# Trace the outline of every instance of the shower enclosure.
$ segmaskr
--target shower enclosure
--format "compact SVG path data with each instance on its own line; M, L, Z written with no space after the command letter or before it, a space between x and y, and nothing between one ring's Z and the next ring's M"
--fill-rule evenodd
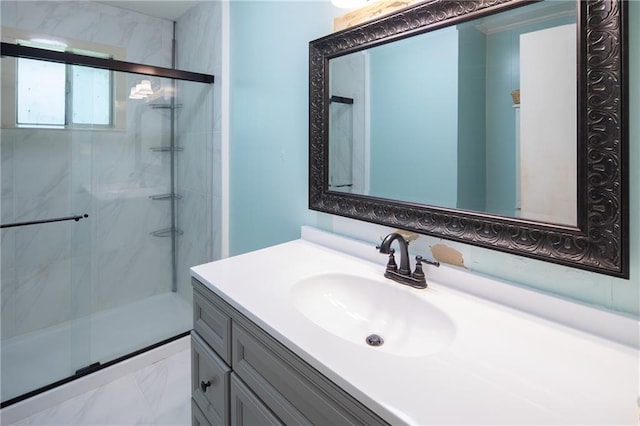
M69 53L33 46L2 43L1 222L1 297L1 380L2 406L9 405L33 394L188 333L192 326L191 299L188 267L212 259L212 120L213 76L96 57L85 52Z

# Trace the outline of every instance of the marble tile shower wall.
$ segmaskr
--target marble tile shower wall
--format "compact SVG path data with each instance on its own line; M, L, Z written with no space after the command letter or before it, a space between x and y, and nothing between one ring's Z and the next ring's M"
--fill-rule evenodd
M1 205L2 223L88 213L90 218L76 223L68 222L2 230L2 340L24 334L119 305L170 290L171 239L151 237L148 232L168 227L170 223L169 203L149 200L148 196L169 192L169 163L166 153L152 152L149 147L168 145L169 116L167 110L154 110L141 102L128 100L125 105L127 120L125 131L108 131L37 129L2 129L2 196ZM3 1L1 6L2 26L27 30L41 37L48 35L111 45L126 49L126 60L170 67L172 30L170 22L91 2L41 2ZM128 88L141 77L118 74L115 79L125 79Z
M221 90L222 2L204 2L190 10L177 21L177 66L182 69L215 75L215 83L205 87L191 83L179 83L178 88L179 103L183 104L178 113L178 144L185 149L179 154L177 162L177 188L183 197L178 204L178 226L184 233L178 240L178 292L187 299L191 301L191 291L189 267L221 257L221 149Z
M1 14L2 26L32 31L39 37L53 36L93 42L125 48L127 53L124 60L158 66L171 67L173 29L171 22L90 1L23 1L1 0Z

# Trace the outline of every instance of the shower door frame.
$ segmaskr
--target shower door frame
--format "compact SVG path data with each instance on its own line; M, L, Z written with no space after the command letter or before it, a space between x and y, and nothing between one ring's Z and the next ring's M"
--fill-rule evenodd
M135 74L151 76L168 79L210 84L214 84L214 75L199 73L170 68L142 64L111 59L92 57L73 53L54 51L2 42L0 46L0 56L30 59L61 63ZM72 375L44 386L1 402L0 408L4 408L94 372L105 368L188 335L190 331L182 333L127 354L102 364L92 365L77 371ZM32 223L12 224L10 226L28 225ZM172 222L175 222L175 215L172 215ZM75 217L70 218L77 221Z
M92 57L73 53L56 51L1 42L0 55L21 58L41 60L89 67L129 73L153 76L165 78L210 84L214 83L214 76L212 75L156 66L104 58Z

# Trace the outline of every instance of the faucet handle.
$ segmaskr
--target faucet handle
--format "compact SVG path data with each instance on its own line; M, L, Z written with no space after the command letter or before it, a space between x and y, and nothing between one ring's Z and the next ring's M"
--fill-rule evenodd
M386 270L389 271L397 271L398 268L394 257L395 250L392 247L389 251L389 257L388 262L386 266ZM380 250L380 246L376 246L376 249Z
M414 272L412 273L412 277L422 282L426 282L425 275L422 268L422 262L424 262L437 267L439 266L439 262L434 260L426 259L419 255L415 256L416 263Z
M387 271L397 271L398 268L394 257L395 250L394 249L390 249L389 257L388 262L386 268Z
M423 258L421 255L417 255L415 258L416 262L416 266L421 265L422 262L426 263L433 266L438 267L440 266L440 262L436 261L437 260L427 259Z

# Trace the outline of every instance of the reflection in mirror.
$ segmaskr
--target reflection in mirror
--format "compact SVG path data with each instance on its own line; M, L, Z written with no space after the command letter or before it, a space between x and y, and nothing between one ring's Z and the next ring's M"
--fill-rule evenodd
M467 210L573 226L577 225L577 101L576 2L544 1L334 58L329 61L329 190L442 207Z

